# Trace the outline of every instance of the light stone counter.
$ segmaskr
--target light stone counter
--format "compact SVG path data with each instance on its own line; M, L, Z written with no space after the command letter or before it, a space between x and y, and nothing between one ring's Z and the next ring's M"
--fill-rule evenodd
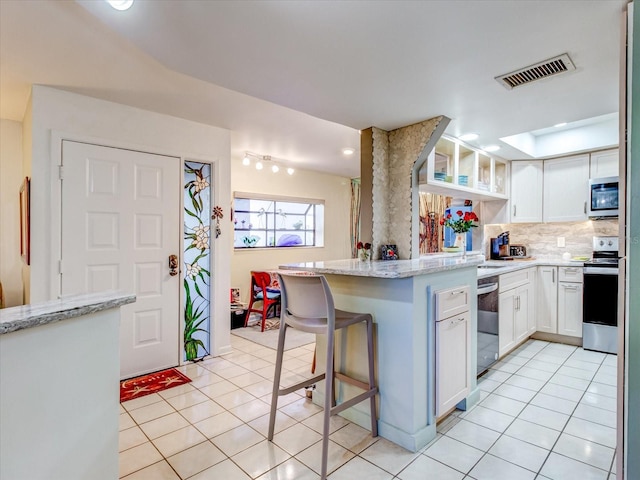
M478 268L478 278L483 278L496 275L500 275L516 271L527 268L541 266L576 267L582 267L585 261L579 261L571 260L565 261L560 257L551 256L547 257L540 257L523 260L510 260L506 261L498 260L489 260L481 264L480 267L491 267L489 268Z
M377 278L405 278L442 272L481 265L485 259L482 255L468 255L464 257L460 254L446 254L442 256L427 256L411 260L375 261L365 262L355 259L309 262L280 265L281 270L302 270L320 274L344 275Z
M115 308L127 304L135 302L135 295L118 292L107 292L75 295L41 303L8 308L0 310L0 335L24 329L35 327L100 311Z

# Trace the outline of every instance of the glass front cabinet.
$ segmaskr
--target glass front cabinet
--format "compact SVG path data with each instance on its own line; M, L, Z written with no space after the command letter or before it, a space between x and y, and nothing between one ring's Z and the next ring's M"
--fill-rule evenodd
M443 135L439 140L419 172L419 178L420 190L454 196L460 195L469 198L495 200L508 198L508 161L492 156L481 150L470 146L459 140L449 136Z

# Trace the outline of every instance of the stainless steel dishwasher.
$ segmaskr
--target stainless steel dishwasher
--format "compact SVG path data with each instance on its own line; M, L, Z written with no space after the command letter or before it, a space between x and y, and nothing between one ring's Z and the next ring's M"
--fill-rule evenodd
M477 324L477 375L479 376L488 370L490 366L498 360L499 346L499 313L498 276L492 276L478 279L477 292L478 307Z

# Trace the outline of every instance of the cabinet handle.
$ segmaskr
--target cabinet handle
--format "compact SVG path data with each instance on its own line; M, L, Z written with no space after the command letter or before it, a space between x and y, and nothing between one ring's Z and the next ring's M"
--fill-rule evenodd
M552 271L552 283L555 283L555 268L553 268Z
M465 293L465 290L460 290L458 291L453 291L449 294L452 296L461 294Z
M450 325L458 324L466 320L465 319L464 317L460 317L455 320L452 319L450 322Z
M584 204L584 214L588 213L587 212L587 201L585 201Z
M568 290L572 290L577 291L578 289L578 287L577 286L569 285L563 285L564 288Z
M515 218L516 214L516 205L514 205L513 208L513 215Z

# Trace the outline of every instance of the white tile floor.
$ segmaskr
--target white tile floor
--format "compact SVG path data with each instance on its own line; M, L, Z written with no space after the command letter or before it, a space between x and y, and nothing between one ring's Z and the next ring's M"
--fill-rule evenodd
M439 424L437 438L419 453L411 453L382 438L371 438L368 431L339 417L333 417L329 459L330 479L475 480L512 480L547 479L616 480L614 464L616 393L616 357L565 345L531 340L497 364L479 381L482 401L468 412L456 411ZM274 443L266 441L275 351L232 335L233 354L180 368L194 382L121 404L120 421L120 477L129 480L152 479L237 480L318 479L322 412L300 390L280 399ZM313 356L313 344L285 352L286 380L292 383L308 372Z

